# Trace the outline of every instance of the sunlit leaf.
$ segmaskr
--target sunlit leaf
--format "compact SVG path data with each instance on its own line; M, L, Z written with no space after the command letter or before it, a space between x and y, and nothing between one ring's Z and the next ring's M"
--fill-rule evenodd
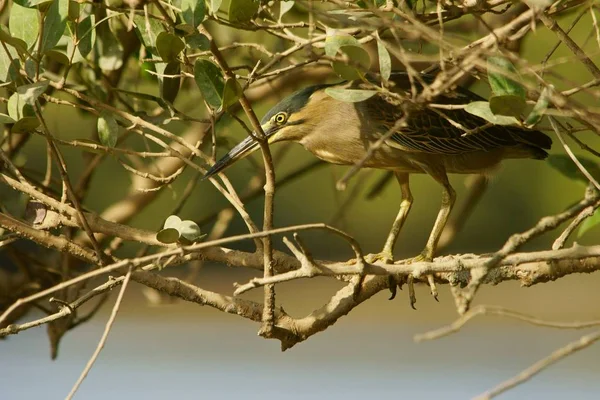
M156 40L159 33L164 31L162 24L157 20L153 18L147 18L142 15L135 15L134 18L134 22L136 26L136 32L139 36L144 46L145 47L152 52L155 52L156 48Z
M557 170L566 177L572 180L577 180L587 184L589 182L587 178L569 156L565 154L551 154L548 158L548 162L553 168ZM597 161L584 157L578 156L577 159L581 164L597 181L600 180L600 166Z
M325 89L325 93L335 99L346 102L361 102L366 100L370 98L375 95L378 91L370 90L346 89L331 87Z
M357 39L349 35L343 34L337 34L334 30L332 33L327 35L324 49L327 56L332 57L336 56L341 46L361 46Z
M342 46L338 49L342 54L346 55L349 61L354 64L358 64L361 68L367 70L370 66L370 57L367 51L361 47L352 45ZM353 65L351 65L341 62L336 61L331 64L333 69L342 79L351 80L359 79L361 76L361 70Z
M493 94L497 96L512 95L525 99L526 93L525 88L518 82L506 76L506 74L514 76L518 76L518 73L515 67L510 61L503 57L488 57L488 78Z
M223 77L219 68L211 62L207 60L198 59L195 64L194 71L194 75L196 83L200 90L204 98L208 104L215 108L221 107L222 102L222 96L224 89L224 84Z
M542 118L546 111L549 104L549 98L554 88L552 84L544 88L534 107L527 118L525 122L526 126L532 127L538 123Z
M182 221L177 215L170 215L165 221L164 226L163 224L163 229L168 229L172 228L177 230Z
M48 87L49 82L45 80L44 81L40 81L30 84L17 87L17 92L22 100L27 104L34 105L39 96L45 92Z
M250 21L254 16L258 10L259 2L254 0L231 0L229 5L228 12L228 21L235 23L244 23Z
M65 30L68 16L68 0L54 0L45 14L41 48L42 53L52 49L57 45Z
M190 25L194 28L197 28L202 22L204 18L205 14L205 0L181 0L182 17L185 22Z
M26 44L25 48L31 48L37 40L39 32L39 11L34 8L29 8L23 7L16 3L13 3L9 17L9 22L10 34L15 38L22 40Z
M0 82L14 81L17 75L19 75L18 71L20 67L20 63L18 57L17 51L11 46L6 46L8 53L6 51L4 46L0 46Z
M118 138L119 127L115 119L110 114L106 112L102 112L97 122L98 136L100 143L105 146L111 148L115 146Z
M280 21L284 14L285 14L290 11L293 7L295 3L295 1L280 1L280 11L279 20L280 18Z
M225 109L234 104L235 104L240 97L243 91L241 86L236 79L232 78L233 79L227 79L224 84L223 96L222 100L223 104L222 105Z
M180 223L178 231L182 237L192 242L196 241L201 238L202 238L202 234L200 229L198 225L193 221L189 220L185 220Z
M158 53L164 62L169 62L174 61L177 57L180 52L185 48L185 45L181 39L175 35L170 33L164 32L160 32L156 40L156 46Z
M222 3L222 0L208 0L210 3L210 8L212 13L215 14L216 14L220 7Z
M35 113L32 106L24 101L24 99L17 93L13 93L10 97L7 104L7 110L10 117L17 121L25 117L35 117Z
M526 106L526 102L522 97L514 95L499 95L490 97L489 102L490 109L492 113L496 115L507 116L520 117L524 110Z
M470 103L465 107L465 111L484 119L487 121L497 125L517 125L518 121L516 118L509 116L496 115L491 111L489 102L484 101L479 101Z
M391 75L391 70L392 68L391 63L391 59L389 53L384 44L379 38L377 41L377 45L379 61L379 65L381 76L384 81L388 81Z
M577 238L580 238L585 235L588 231L600 225L600 209L596 209L594 213L589 217L584 220L580 226L577 234Z
M9 31L8 27L4 25L0 24L0 40L6 44L10 47L12 47L22 53L26 51L28 47L27 43L23 40L13 36Z

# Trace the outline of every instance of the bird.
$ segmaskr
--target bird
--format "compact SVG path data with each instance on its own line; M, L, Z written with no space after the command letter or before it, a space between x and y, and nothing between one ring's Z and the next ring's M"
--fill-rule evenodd
M423 251L407 262L433 261L438 242L456 199L456 193L449 181L448 174L484 174L494 171L504 159L545 159L553 141L544 133L519 126L495 125L458 107L435 109L428 107L407 109L394 98L379 93L363 101L349 102L339 100L327 94L327 88L359 88L362 82L343 82L313 85L295 92L282 100L267 112L261 120L261 125L270 145L279 142L296 142L320 159L332 164L353 165L362 162L361 167L392 171L400 186L401 196L399 210L381 252L364 257L370 263L378 261L392 264L394 247L414 201L408 179L413 174L427 174L441 186L442 192L440 209ZM260 148L259 144L252 135L241 141L207 171L203 179L210 178ZM433 101L447 105L462 105L485 99L465 88L458 86L452 90L438 95ZM390 90L410 98L411 85L407 73L397 72L392 74L389 81ZM370 148L387 133L389 135L380 147L368 158L364 160ZM409 275L410 302L413 309L416 299ZM395 296L397 281L390 276L391 299ZM428 279L433 295L438 300L432 275ZM432 82L435 76L423 74L421 81ZM396 122L406 116L404 124L392 132Z

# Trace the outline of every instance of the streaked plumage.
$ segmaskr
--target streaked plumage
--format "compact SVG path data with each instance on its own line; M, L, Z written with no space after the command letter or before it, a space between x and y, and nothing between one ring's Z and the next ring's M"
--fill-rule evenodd
M448 180L447 173L484 173L496 167L503 159L518 158L544 159L552 143L550 138L543 133L522 128L493 125L486 127L486 121L461 109L432 109L425 107L410 112L405 126L393 134L377 152L365 162L364 167L392 170L401 185L402 199L400 210L382 252L370 258L391 261L393 247L413 201L409 186L409 173L427 173L443 186L442 205L426 246L418 259L432 260L436 246L455 200L455 193ZM317 85L300 90L281 101L268 112L260 123L271 144L280 141L296 141L316 156L330 163L352 165L361 161L369 148L403 117L402 106L378 94L363 102L353 103L339 101L327 95L323 89L336 85ZM236 146L207 172L206 177L212 176L260 147L249 137ZM436 103L455 105L466 104L484 99L465 89L459 87L451 93L441 95L434 99ZM399 73L392 76L398 92L407 92L410 88L406 74ZM472 133L465 135L465 130L456 127L448 119L453 121ZM432 78L423 75L424 81Z

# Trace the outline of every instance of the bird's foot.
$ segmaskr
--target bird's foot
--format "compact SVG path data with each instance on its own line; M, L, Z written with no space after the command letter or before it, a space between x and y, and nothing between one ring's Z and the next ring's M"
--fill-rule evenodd
M404 263L409 264L413 263L422 262L428 262L432 261L432 257L424 252L416 256L402 261ZM416 298L414 288L414 277L410 274L408 278L409 295L411 307L414 309L416 309L414 305L416 302ZM428 274L427 278L430 289L431 294L435 300L439 302L438 297L438 293L434 278L432 274Z
M365 257L365 260L369 263L382 262L386 264L393 264L393 256L391 252L383 251L375 254L370 254ZM404 282L403 277L396 275L388 275L388 285L390 292L390 296L389 300L393 300L397 293L397 288L401 289Z

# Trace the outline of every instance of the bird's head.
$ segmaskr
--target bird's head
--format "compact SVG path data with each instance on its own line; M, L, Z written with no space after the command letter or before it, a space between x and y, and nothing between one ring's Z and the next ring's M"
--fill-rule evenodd
M268 139L268 144L284 141L299 141L311 131L316 116L314 111L320 101L327 96L313 96L314 94L323 90L330 85L318 85L305 88L294 93L281 101L270 110L266 114L261 121L261 127ZM224 156L211 167L204 177L206 179L222 171L237 161L247 156L260 148L259 144L253 137L249 136L234 147Z

